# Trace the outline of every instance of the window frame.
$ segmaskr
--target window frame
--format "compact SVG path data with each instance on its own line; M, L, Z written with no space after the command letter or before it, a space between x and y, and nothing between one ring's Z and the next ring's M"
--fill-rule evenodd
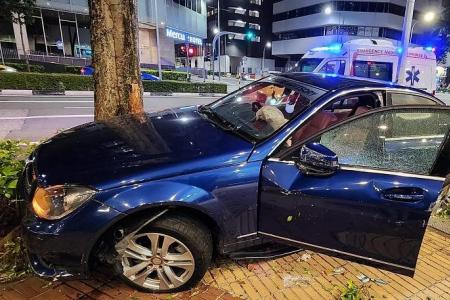
M450 107L441 105L406 105L404 106L387 106L375 109L363 114L351 117L341 122L335 124L316 133L310 137L282 151L274 158L272 153L268 158L286 162L291 162L294 151L299 151L299 149L303 146L313 141L325 133L359 119L368 117L373 114L383 113L383 112L399 110L422 109L439 110L450 111ZM438 173L441 167L438 162L442 160L443 150L450 148L450 130L444 138L443 142L440 146L432 166L428 175L419 174L379 168L374 168L363 166L340 165L340 168L351 168L367 170L368 171L397 173L421 176L432 177ZM274 153L276 153L275 149Z
M406 95L413 96L425 99L430 101L434 101L436 104L437 105L443 104L444 103L437 102L432 98L426 96L428 95L417 94L413 94L413 95L399 91L388 91L386 94L386 106L399 106L412 105L416 105L431 106L431 104L407 104L393 105L392 102L392 96L393 94L400 95Z

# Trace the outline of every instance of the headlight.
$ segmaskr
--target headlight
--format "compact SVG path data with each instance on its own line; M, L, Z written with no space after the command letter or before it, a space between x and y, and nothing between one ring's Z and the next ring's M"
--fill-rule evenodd
M37 188L32 201L32 206L34 211L37 216L43 219L52 220L60 219L70 213L91 198L95 193L95 191L89 188L81 186L75 186L60 185L47 188Z

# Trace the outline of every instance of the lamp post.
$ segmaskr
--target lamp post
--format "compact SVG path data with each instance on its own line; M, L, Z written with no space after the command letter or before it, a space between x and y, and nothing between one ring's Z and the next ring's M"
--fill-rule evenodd
M436 18L436 14L434 11L430 11L426 13L423 16L422 22L428 24L432 23L435 19ZM410 45L412 43L412 39L415 27L420 21L421 20L416 20L413 24L411 30L411 32L409 41Z
M342 19L342 25L345 25L345 16L342 16L342 14L340 10L338 13L339 20L338 18L338 27L337 34L338 36L342 34L340 34L341 24L341 17ZM326 15L331 15L334 11L332 6L330 5L328 5L324 7L323 12ZM341 40L340 42L342 42L342 37Z
M214 57L215 51L215 46L218 39L219 41L219 51L218 55L219 65L219 81L221 80L220 59L220 37L224 35L234 35L234 33L226 31L221 32L217 29L215 29L214 32L216 33L214 38L212 42L212 54L213 72L213 80L215 80L215 61Z
M400 53L399 58L396 77L396 81L398 84L403 73L403 70L405 70L406 63L408 52L409 46L409 42L411 37L412 29L413 14L414 12L415 0L407 0L406 6L403 26L401 43L401 47L398 52Z
M261 75L263 75L265 66L265 54L266 48L271 48L272 45L271 42L267 42L264 47L263 52L262 62L261 71Z
M159 22L158 5L157 0L154 0L155 7L156 25L156 33L157 51L158 68L158 72L159 80L162 80L162 75L161 58L160 45L159 26Z

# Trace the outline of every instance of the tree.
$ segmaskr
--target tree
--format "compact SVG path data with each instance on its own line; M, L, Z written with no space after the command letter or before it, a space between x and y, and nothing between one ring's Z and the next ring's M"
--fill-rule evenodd
M138 32L136 0L90 0L91 40L93 55L95 98L95 120L103 120L130 113L134 114L143 112L143 91L140 73L138 45Z
M35 0L0 0L0 17L6 21L14 23L19 25L22 47L25 55L25 59L27 67L27 71L30 72L30 66L29 62L28 55L25 51L25 42L23 36L23 26L31 24L34 22L33 13L36 6L35 4Z

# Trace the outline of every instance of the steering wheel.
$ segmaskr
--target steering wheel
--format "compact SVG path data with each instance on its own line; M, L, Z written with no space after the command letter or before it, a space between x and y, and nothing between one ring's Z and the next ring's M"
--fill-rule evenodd
M252 105L252 111L256 113L256 112L262 108L262 105L258 102L253 102Z

